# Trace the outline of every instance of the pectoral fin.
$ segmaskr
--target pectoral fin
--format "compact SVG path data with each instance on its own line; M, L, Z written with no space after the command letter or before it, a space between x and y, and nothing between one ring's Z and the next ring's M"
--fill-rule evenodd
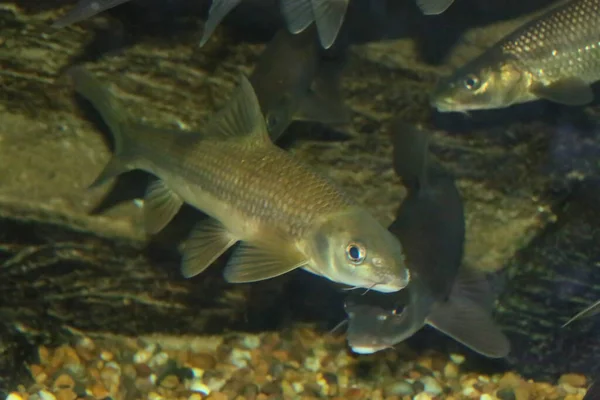
M314 17L322 46L326 49L330 48L333 44L343 23L345 16L349 0L312 0L312 5Z
M177 213L183 204L182 200L177 194L167 187L163 180L155 180L147 188L144 204L144 219L146 232L153 234L162 230L172 219Z
M259 281L279 276L302 266L306 264L306 260L300 252L282 247L271 246L267 247L256 247L243 242L229 261L224 273L225 278L228 282L235 283L243 283Z
M417 0L417 5L420 9L424 15L437 15L442 13L451 6L454 0Z
M208 16L206 21L204 27L203 35L200 42L201 47L205 44L213 33L216 28L229 12L239 4L241 0L213 0L212 4L210 8Z
M575 315L564 324L563 327L565 327L570 324L574 321L582 318L586 318L597 314L600 313L600 301L597 302L589 306Z
M214 219L210 219L198 223L185 243L182 250L183 255L181 271L184 277L189 278L201 273L237 241L225 228L221 223Z
M314 21L314 16L311 1L309 0L281 0L281 11L288 27L289 33L296 34L302 32Z
M485 356L492 358L501 358L506 356L510 350L510 345L508 340L486 311L477 304L472 302L466 298L451 298L447 302L440 304L436 304L427 318L426 322L442 332L475 351Z
M540 98L556 102L561 104L573 106L582 106L588 104L593 101L594 95L590 86L581 79L572 77L573 78L565 78L554 82L548 85L538 84L531 85L531 93Z

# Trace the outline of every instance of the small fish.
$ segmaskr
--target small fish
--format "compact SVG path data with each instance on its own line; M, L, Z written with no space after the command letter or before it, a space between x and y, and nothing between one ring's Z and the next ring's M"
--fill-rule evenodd
M327 50L334 44L345 18L349 0L281 0L281 11L291 33L296 34L303 31L314 22L317 28L322 46ZM73 9L53 23L52 27L59 28L84 20L108 9L129 1L130 0L80 0ZM241 0L213 0L204 28L200 43L201 47L207 42L223 19L237 6L243 1ZM417 0L417 4L425 15L441 14L451 5L454 0Z
M600 313L600 301L596 301L598 302L594 303L586 308L575 315L565 323L562 327L565 327L575 321L579 319L590 317Z
M408 189L408 195L399 208L396 219L389 229L403 243L407 265L411 273L411 282L402 294L408 294L408 301L401 312L391 311L375 306L347 303L346 310L349 318L347 334L348 343L354 352L365 354L389 348L411 336L427 324L432 326L474 350L489 357L500 358L508 355L510 345L507 339L490 317L490 310L493 303L489 286L484 277L461 266L465 231L462 200L451 175L427 152L429 136L426 132L395 122L392 129L394 145L394 168Z
M294 120L318 121L327 124L344 124L350 121L350 112L343 104L339 91L340 78L342 63L322 59L315 29L309 29L295 36L282 28L267 46L261 55L250 78L265 117L271 141L275 142Z
M544 99L566 105L579 106L589 104L594 98L590 85L600 79L600 0L573 0L551 9L508 35L477 58L460 68L447 78L440 80L431 97L431 105L441 112L465 112L470 110L503 108L515 104Z
M252 282L272 278L300 268L342 284L387 292L399 291L408 284L410 277L404 265L404 257L401 243L368 213L327 179L317 174L270 141L263 115L251 83L244 77L227 104L208 122L201 133L163 130L135 124L123 114L109 90L84 69L77 67L70 72L76 91L92 103L115 136L115 154L93 185L98 185L122 173L136 169L144 170L158 177L148 188L144 204L144 214L147 233L157 233L174 217L184 202L212 217L198 224L183 247L182 273L189 278L200 273L237 242L241 242L230 259L224 273L227 280L234 283Z
M583 399L584 400L600 400L600 381L596 379L593 383L588 389Z

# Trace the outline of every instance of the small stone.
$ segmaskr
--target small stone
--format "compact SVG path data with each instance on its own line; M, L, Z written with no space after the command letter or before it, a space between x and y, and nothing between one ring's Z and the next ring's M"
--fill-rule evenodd
M232 364L239 368L244 368L248 366L248 362L252 359L250 351L233 348L230 354L230 360Z
M56 398L54 394L46 390L40 390L38 393L39 396L41 400L56 400Z
M114 357L113 353L109 351L103 350L100 354L100 358L105 361L112 361Z
M214 393L213 393L209 396L208 396L206 400L228 400L228 396L227 395L223 393L216 392Z
M150 400L164 400L164 397L158 393L156 392L149 392L147 396L147 399Z
M255 349L259 347L261 343L260 337L256 335L249 335L249 334L244 337L242 344L248 349Z
M178 387L180 383L179 379L177 376L173 375L168 375L163 378L160 383L160 386L167 389L174 389Z
M479 400L494 400L492 396L486 393L480 396Z
M59 389L59 390L55 392L56 399L59 400L74 400L78 397L76 393L71 389Z
M405 381L399 381L391 384L387 386L384 390L386 396L391 396L395 395L404 396L412 395L414 393L412 385Z
M314 357L306 357L306 358L303 364L305 368L309 371L313 372L317 372L319 370L321 366L320 361L318 358Z
M136 352L133 357L133 362L136 364L146 364L150 360L152 356L152 352L146 349L143 349Z
M444 366L443 371L443 375L447 378L454 379L458 377L459 373L459 369L456 363L449 362Z
M561 384L567 384L573 387L578 388L582 388L586 386L587 382L587 380L585 376L578 374L574 374L570 373L572 374L563 374L559 379L558 383Z
M104 399L110 396L110 394L106 388L101 383L97 382L97 383L93 384L91 388L92 397L93 396L97 399Z
M282 391L281 385L278 381L275 381L267 383L261 387L261 392L266 394L269 395L281 395Z
M463 355L459 354L450 354L450 356L449 356L452 361L453 362L458 365L464 363L465 359L465 358Z
M432 400L431 395L426 392L421 392L413 397L413 400Z
M23 398L20 394L15 392L11 392L6 398L5 400L23 400Z
M443 390L441 386L438 381L434 378L430 376L426 376L422 378L421 379L422 384L423 383L425 391L432 394L437 395L441 394Z
M217 362L216 358L212 355L208 353L194 353L189 356L188 362L193 368L197 368L205 371L213 369L216 367Z
M521 385L521 386L517 388L514 390L515 394L516 400L528 400L531 398L530 391L528 385Z
M259 393L259 389L257 385L253 384L248 384L246 385L245 385L241 392L242 395L247 398L251 398L256 397Z
M205 395L209 395L211 391L209 387L203 383L199 378L192 380L189 385L189 389L192 391L201 393Z
M496 397L500 399L501 400L517 400L517 395L516 397L515 392L512 388L506 387L507 388L499 389L496 393Z
M75 382L73 378L68 374L62 374L58 376L54 382L54 386L53 387L55 391L59 389L73 389L75 386Z
M203 396L197 393L192 393L188 398L188 400L202 400Z

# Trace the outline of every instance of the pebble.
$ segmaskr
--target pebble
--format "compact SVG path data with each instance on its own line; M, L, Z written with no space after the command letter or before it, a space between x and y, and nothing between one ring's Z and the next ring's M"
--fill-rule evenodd
M13 392L11 392L6 398L5 400L23 400L22 396L20 394Z
M509 387L504 388L500 389L496 392L496 396L501 400L516 400L516 396L513 389Z
M55 391L59 389L73 389L75 385L75 382L71 376L67 374L60 374L56 379L53 386Z
M413 397L413 400L432 400L431 395L426 392L421 392Z
M459 369L456 363L454 363L448 362L444 367L443 371L443 375L447 378L453 379L458 377L459 373Z
M56 398L58 400L74 400L78 397L76 393L71 389L59 389L59 390L55 392Z
M494 400L494 398L489 394L485 393L480 396L479 400Z
M414 392L412 385L405 381L399 381L387 386L384 390L387 396L399 395L402 396L412 395Z
M573 387L578 388L582 388L586 386L587 382L587 380L585 376L577 374L565 374L560 377L558 382L560 386L562 384L567 384Z
M423 382L425 392L431 393L432 394L437 395L441 394L443 390L441 386L438 381L434 378L430 376L426 376L422 378L421 379L422 384Z
M449 356L452 361L453 362L458 365L464 363L465 359L464 355L452 353L454 354L450 354Z
M168 389L174 389L178 387L180 383L179 379L177 376L173 375L168 375L161 380L160 385L162 387Z
M255 349L259 347L261 343L260 337L256 335L246 335L243 340L242 343L247 349Z
M41 400L56 400L56 398L54 394L46 390L40 390L38 393L39 396Z
M195 379L190 382L189 387L190 390L196 392L202 393L206 395L210 394L211 391L210 388L199 379Z

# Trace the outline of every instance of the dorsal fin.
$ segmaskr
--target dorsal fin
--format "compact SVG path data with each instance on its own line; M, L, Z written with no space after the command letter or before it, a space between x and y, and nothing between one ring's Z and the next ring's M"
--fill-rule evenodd
M205 132L213 137L228 138L233 138L246 137L252 143L258 145L271 142L270 141L266 125L256 94L252 86L246 77L242 75L240 79L240 83L227 103L222 109L218 111L205 127Z

